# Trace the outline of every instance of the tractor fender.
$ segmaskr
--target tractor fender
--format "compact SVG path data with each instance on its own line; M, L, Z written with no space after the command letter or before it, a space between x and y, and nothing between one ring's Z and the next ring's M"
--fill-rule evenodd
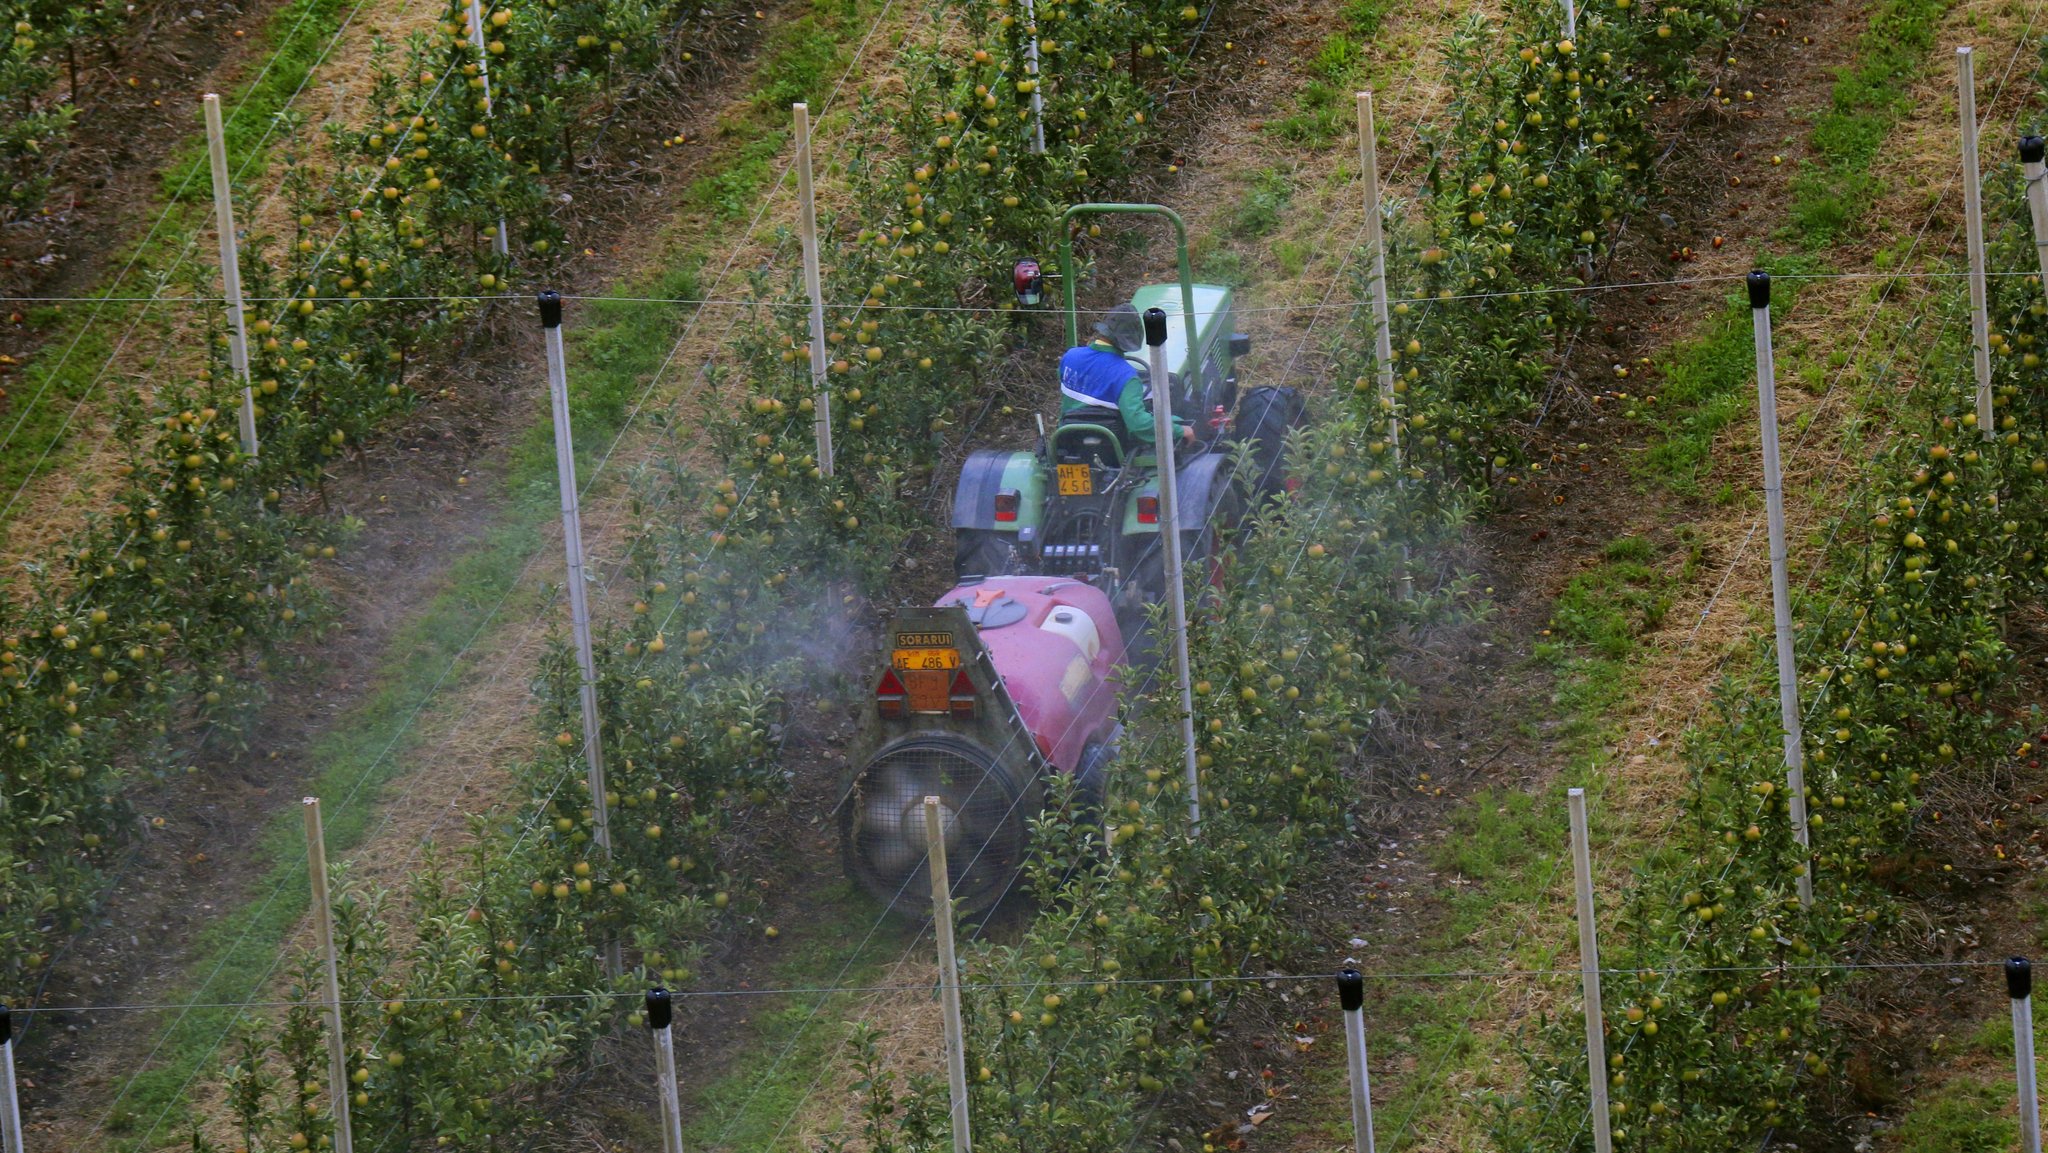
M962 469L953 500L951 526L957 530L987 530L1012 533L1039 523L1045 502L1045 479L1035 453L995 450L977 450L970 454ZM995 502L998 492L1016 489L1021 495L1018 519L999 522L995 519Z
M1177 470L1179 508L1175 514L1184 534L1199 530L1215 511L1232 482L1232 455L1222 451L1209 451L1196 456ZM1139 523L1136 496L1158 494L1158 480L1154 477L1141 486L1125 504L1122 531L1125 535L1156 534L1159 525Z

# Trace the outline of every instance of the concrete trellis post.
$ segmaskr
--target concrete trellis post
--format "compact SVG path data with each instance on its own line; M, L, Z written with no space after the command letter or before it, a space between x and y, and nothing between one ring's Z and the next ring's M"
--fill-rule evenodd
M350 1094L338 975L338 961L333 931L327 864L319 799L307 796L303 801L311 890L311 906L323 962L323 1009L328 1019L329 1086L335 1126L333 1146L337 1153L352 1153Z
M1604 1037L1604 1022L1588 837L1588 826L1584 789L1574 787L1568 791L1568 806L1574 867L1586 1043L1589 1065L1590 1110L1596 1153L1612 1153L1611 1117L1609 1112L1607 1064Z
M2015 1051L2016 1082L2023 1153L2041 1153L2042 1145L2034 1050L2034 1031L2031 1008L2031 968L2027 958L2014 957L2005 962L2004 971L2010 1001Z
M1043 100L1039 75L1039 32L1035 14L1035 0L1025 0L1025 16L1026 50L1025 73L1032 86L1030 97L1030 109L1033 122L1029 150L1034 156L1045 152L1043 113Z
M482 7L484 0L464 0L466 25L468 36L477 54L478 77L482 82L481 90L486 118L492 118L495 109L488 69L489 54L484 36ZM508 257L509 245L505 220L501 215L493 239L493 252L500 258Z
M1759 414L1769 545L1784 761L1787 779L1787 800L1794 836L1803 851L1797 886L1802 905L1810 905L1813 898L1810 847L1803 768L1803 734L1792 623L1770 311L1770 276L1760 270L1748 274L1747 285L1752 311L1757 370Z
M798 178L799 204L799 227L805 288L809 303L809 359L813 390L813 418L818 468L823 476L832 477L834 470L830 391L827 379L826 340L810 144L811 128L807 104L799 102L792 105L797 146L795 165Z
M1959 117L1962 139L1962 168L1969 264L1969 288L1971 305L1973 364L1976 382L1976 414L1980 437L1989 440L1996 434L1992 395L1984 234L1981 201L1981 173L1978 150L1978 133L1974 94L1973 50L1968 45L1957 48Z
M1159 534L1164 550L1164 576L1169 607L1170 641L1174 649L1189 815L1192 828L1200 829L1199 776L1192 706L1192 686L1187 634L1187 622L1176 466L1176 430L1167 382L1171 379L1163 350L1167 337L1167 318L1163 309L1154 307L1146 310L1143 322L1148 351L1159 480ZM1183 318L1192 333L1195 321L1192 315Z
M239 429L243 453L254 458L260 449L256 429L244 303L239 270L238 247L232 200L232 183L226 156L224 130L218 95L207 93L203 101L220 258L222 284L228 328L231 369L242 392L239 408Z
M552 290L539 293L538 303L544 331L567 566L566 586L570 602L580 678L580 698L587 777L594 817L594 842L601 854L609 858L611 850L600 719L580 522L580 510L566 378L566 360L561 331L561 297Z
M1366 244L1370 263L1367 288L1371 303L1374 331L1374 349L1379 397L1387 413L1387 434L1395 475L1400 475L1401 453L1396 398L1384 241L1372 92L1367 90L1356 93L1362 181L1365 187Z
M672 1031L672 997L666 989L657 987L647 992L644 1004L645 1020L653 1040L656 1060L657 1096L662 1119L663 1153L683 1153L683 1145L677 1071L674 1055Z
M2048 141L2040 136L2026 136L2019 141L2019 148L2033 239L2044 293L2048 293L2048 162Z
M1349 964L1337 974L1337 984L1345 1029L1355 1153L1374 1153L1374 1137L1367 1054L1362 1008L1364 992L1362 972Z
M926 837L935 931L938 948L939 972L954 1153L971 1153L971 1138L959 972L955 944L946 837L946 812L940 796L926 796L923 801L923 826Z
M4 1002L0 1002L0 1153L25 1153L24 1141L15 1078L11 1010Z

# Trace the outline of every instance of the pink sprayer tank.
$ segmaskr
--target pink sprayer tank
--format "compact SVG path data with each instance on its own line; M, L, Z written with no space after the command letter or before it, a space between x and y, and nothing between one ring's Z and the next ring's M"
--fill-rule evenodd
M1087 744L1112 726L1116 705L1115 669L1124 657L1123 641L1106 594L1087 583L1058 577L1010 576L958 586L936 600L935 607L965 609L1039 751L1059 772L1075 772Z

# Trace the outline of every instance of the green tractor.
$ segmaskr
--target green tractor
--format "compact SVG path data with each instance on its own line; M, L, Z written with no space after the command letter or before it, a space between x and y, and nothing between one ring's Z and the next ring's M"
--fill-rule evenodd
M1157 458L1153 445L1128 434L1112 408L1069 412L1029 451L979 450L963 466L952 509L958 579L1020 574L1072 577L1095 585L1109 595L1127 637L1139 638L1146 608L1164 597L1164 562ZM1227 286L1193 283L1183 222L1171 210L1153 205L1081 204L1062 217L1062 269L1068 345L1080 344L1071 238L1074 219L1091 214L1155 214L1169 219L1176 232L1179 282L1142 286L1129 302L1140 315L1157 308L1166 315L1165 361L1172 413L1193 429L1192 441L1179 441L1176 453L1178 520L1187 572L1211 575L1246 510L1285 486L1280 467L1287 432L1301 421L1303 404L1293 389L1266 387L1240 390L1237 363L1249 350L1249 338L1233 331L1234 292ZM1022 263L1016 280L1021 301L1036 302L1036 265ZM1121 350L1149 391L1161 383L1150 380L1147 349Z

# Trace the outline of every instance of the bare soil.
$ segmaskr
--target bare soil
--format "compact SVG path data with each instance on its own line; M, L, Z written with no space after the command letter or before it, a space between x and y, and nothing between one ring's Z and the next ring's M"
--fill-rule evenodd
M58 85L80 110L68 145L57 164L43 213L0 226L0 296L74 296L100 284L133 234L126 230L137 221L155 219L159 169L176 145L191 138L198 126L198 96L231 89L273 46L250 38L280 5L276 0L198 0L192 3L159 0L133 13L112 60L95 45L79 45L80 71L77 93L70 93L67 77ZM0 328L0 353L20 356L35 338L18 320Z
M1674 525L1704 512L1638 492L1625 463L1642 439L1602 407L1617 385L1611 366L1657 355L1716 310L1732 283L1601 293L1594 330L1575 346L1532 447L1572 463L1524 484L1470 536L1462 558L1494 592L1491 618L1414 641L1418 704L1394 718L1359 769L1361 835L1334 851L1301 898L1307 957L1357 956L1375 968L1404 968L1441 924L1441 897L1462 883L1427 866L1456 806L1481 787L1535 791L1550 786L1568 753L1539 720L1553 679L1529 658L1560 590L1618 535L1670 542ZM337 509L363 517L366 531L335 566L331 589L345 629L305 655L254 728L258 744L146 799L143 812L167 818L146 840L98 928L73 947L50 999L65 1003L150 1000L188 970L190 941L215 911L242 899L257 829L298 794L307 744L348 714L396 629L427 601L451 557L489 531L500 448L532 419L533 350L501 341L447 369L454 393L340 474L330 490ZM1636 221L1607 280L1629 282L1740 273L1781 216L1792 160L1862 14L1852 5L1817 3L1758 11L1736 53L1742 74L1772 77L1759 102L1672 116L1665 128L1683 134L1665 175L1670 222ZM833 816L853 721L836 706L825 725L798 728L787 758L797 773L787 811L745 831L745 874L759 877L755 918L714 943L700 986L743 989L773 976L777 950L801 945L839 868ZM1326 1135L1289 1125L1250 1125L1246 1110L1262 1103L1324 1119L1342 1106L1299 1099L1300 1088L1343 1053L1325 988L1281 985L1276 996L1243 998L1223 1028L1213 1077L1165 1107L1185 1133L1207 1129L1226 1143L1325 1149ZM1160 192L1189 208L1192 233L1209 236L1252 172L1281 162L1313 177L1337 157L1291 155L1255 128L1300 78L1322 17L1302 4L1280 3L1215 32L1252 66L1206 101L1186 172ZM1761 585L1761 550L1753 545L1703 628L1690 630L1714 588L1688 588L1663 633L1647 638L1669 686L1631 726L1625 771L1648 771L1739 636ZM473 706L524 682L532 650L505 639L489 655L494 677L466 685L447 738L472 744L405 779L407 803L374 845L413 846L447 814L490 805L495 736L519 733L522 706L482 715ZM112 1015L80 1013L58 1021L63 1038L33 1041L29 1103L41 1146L82 1148L66 1138L136 1057L136 1036L108 1037ZM680 1019L685 1084L706 1083L751 1041L747 1010L713 1000L687 1003ZM890 1030L903 1064L927 1067L933 1029L926 997L877 993L859 1012ZM1259 321L1260 367L1313 380L1314 328L1276 312ZM661 187L620 197L644 221L688 182L694 153L652 151L636 179ZM1283 286L1266 279L1251 298L1299 304L1340 283L1328 243L1309 273ZM642 1055L621 1043L593 1084L635 1095ZM1704 569L1717 572L1740 555L1741 530L1705 533ZM645 225L614 218L593 224L593 249L620 252ZM1341 194L1328 195L1303 216L1343 236L1348 218ZM799 1129L829 1131L843 1095L830 1083ZM1382 104L1382 119L1421 123L1435 99L1426 93L1412 105ZM929 980L929 965L906 958L881 983L913 986ZM715 92L693 113L655 119L699 132L719 103ZM1396 1066L1380 1082L1390 1093L1431 1070ZM599 258L578 279L600 285L624 262ZM595 1148L614 1124L586 1121L579 1147ZM914 930L884 923L877 936L911 948ZM1026 411L1040 400L1023 381L1010 398ZM1972 891L1952 900L1959 914L1977 906ZM1583 440L1601 445L1590 457L1567 450ZM771 923L782 935L771 945L755 928Z
M450 563L489 537L500 516L508 447L544 416L541 351L524 310L491 316L440 364L428 366L430 402L331 473L323 495L326 514L362 522L337 560L322 563L320 580L334 620L320 636L274 656L270 702L247 721L247 749L213 748L203 732L190 734L193 775L171 778L137 796L138 842L87 931L66 945L39 1000L48 1005L161 1004L189 981L206 930L224 912L261 895L250 887L269 865L261 841L274 816L296 805L315 767L308 753L371 693L395 635L447 586ZM641 90L635 113L586 159L573 233L588 252L558 282L565 293L595 292L634 270L647 219L666 219L693 179L718 155L712 148L660 148L659 137L682 127L694 138L710 133L720 114L742 100L759 36L780 12L743 27L722 71L696 77L688 92ZM462 833L461 814L493 808L502 779L478 773L478 765L502 765L526 741L527 689L540 636L531 626L521 638L495 629L446 683L504 703L505 724L476 725L477 713L420 701L429 725L450 720L462 758L421 755L391 790L403 793L366 850L405 845L415 853L432 831L445 841ZM93 1126L111 1095L142 1065L164 1017L82 1009L40 1016L23 1041L24 1111L39 1148L96 1149ZM357 874L375 880L380 858L371 853Z
M1602 757L1605 773L1627 780L1632 823L1654 830L1657 798L1683 780L1673 738L1697 715L1720 667L1755 635L1768 584L1755 509L1717 510L1632 480L1627 462L1647 444L1640 430L1615 416L1615 393L1654 394L1658 359L1715 315L1787 217L1790 176L1864 17L1860 6L1822 1L1755 9L1719 82L1731 96L1750 88L1760 99L1666 109L1660 126L1674 141L1649 218L1634 220L1604 280L1624 284L1694 280L1598 293L1592 326L1574 346L1530 442L1533 458L1554 465L1543 479L1525 473L1499 509L1470 533L1463 561L1492 592L1493 617L1415 640L1415 704L1393 718L1359 768L1358 838L1330 849L1323 869L1296 893L1308 958L1357 959L1369 974L1440 968L1449 899L1471 881L1432 865L1474 794L1540 793L1552 804L1558 775L1577 752L1549 714L1555 676L1532 657L1559 592L1616 537L1645 536L1669 556L1684 525L1705 580L1685 585L1636 667L1639 686ZM1396 1052L1372 1068L1380 1147L1468 1150L1484 1142L1483 1091L1514 1086L1520 1075L1512 1047L1491 1039L1520 1033L1545 1006L1577 1011L1574 979L1512 975L1518 958L1503 955L1494 975L1437 984L1368 980L1367 1022ZM1242 997L1227 1020L1209 1077L1167 1110L1196 1134L1220 1149L1326 1149L1349 1140L1341 1025L1330 983L1271 982L1265 995ZM1892 948L1858 958L1865 963L1944 957L1987 961L2039 947L2042 768L2032 759L2002 769L1988 790L1942 804L1941 830L1926 830L1931 856L1957 861L1956 871L1912 886L1925 925ZM1866 975L1836 1012L1846 1033L1868 1045L1846 1085L1825 1101L1818 1148L1884 1147L1885 1118L1950 1073L1930 1057L2004 1008L1994 968L1947 973L1905 968ZM1938 137L1938 146L1889 153L1890 208L1909 224L1925 214L1928 171L1945 172L1954 105L1941 105L1945 72L1919 87L1919 111L1899 135ZM1432 1045L1449 1047L1443 1024L1416 1020L1402 996L1445 998L1471 1006L1461 1024L1495 1060L1479 1081L1418 1060L1417 1027L1437 1029ZM1793 537L1835 515L1843 462L1826 421L1788 457L1788 483L1821 492L1821 502L1793 510ZM1869 311L1868 285L1849 281L1808 285L1788 330L1844 347L1844 319ZM1577 961L1561 881L1542 907L1500 907L1519 941L1540 932L1557 939L1547 954L1566 969ZM1414 1113L1389 1113L1390 1101L1419 1092L1448 1105L1441 1131L1413 1131ZM1731 476L1755 473L1755 432L1733 428L1715 450ZM2010 634L2023 671L2040 666L2043 639L2033 613ZM1862 268L1891 234L1862 237L1830 255L1840 269ZM1781 393L1787 410L1823 415L1836 399L1791 388ZM1941 254L1950 212L1937 213L1925 251ZM2031 674L2015 687L2015 701L2040 699ZM2010 90L1992 124L2024 96Z

